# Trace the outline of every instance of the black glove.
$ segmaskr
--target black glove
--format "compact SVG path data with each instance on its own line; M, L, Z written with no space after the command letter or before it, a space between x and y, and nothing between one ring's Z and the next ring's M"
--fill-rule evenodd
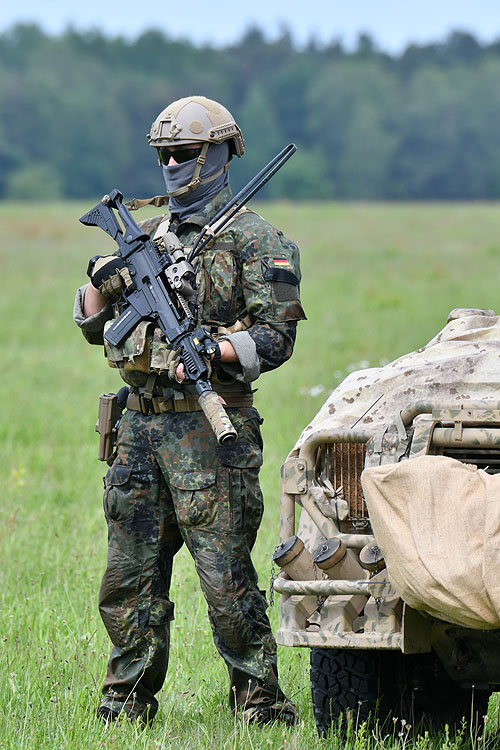
M87 273L93 286L102 294L108 297L115 296L121 293L124 282L127 287L132 284L129 270L121 257L113 255L107 255L105 256L94 256L89 262Z

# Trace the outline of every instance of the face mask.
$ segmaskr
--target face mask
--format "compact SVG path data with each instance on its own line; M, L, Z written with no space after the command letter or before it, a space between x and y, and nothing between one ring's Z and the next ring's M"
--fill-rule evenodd
M223 170L229 159L229 147L227 141L220 144L210 144L206 154L206 159L199 176L202 181L209 179L187 194L176 197L170 197L169 206L171 213L178 215L181 220L194 213L204 208L206 204L228 184L229 180L228 172ZM161 165L168 195L179 189L188 185L192 180L197 161L196 157L183 163L170 166Z

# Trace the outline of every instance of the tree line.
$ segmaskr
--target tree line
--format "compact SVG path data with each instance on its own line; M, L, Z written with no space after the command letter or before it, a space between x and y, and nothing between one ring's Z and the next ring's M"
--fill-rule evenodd
M169 101L191 94L202 94L223 102L232 112L243 130L248 152L232 166L232 184L239 188L282 147L293 140L299 151L265 189L268 197L302 199L498 199L500 195L500 41L483 45L469 33L455 32L439 43L409 46L396 56L379 49L371 37L361 34L354 49L347 50L339 40L320 45L313 40L300 48L287 30L271 42L258 27L249 29L236 43L220 48L170 38L159 31L146 31L133 40L70 29L59 35L49 35L33 24L22 24L0 33L0 198L93 198L117 186L128 196L150 196L163 191L163 180L145 136L153 119Z

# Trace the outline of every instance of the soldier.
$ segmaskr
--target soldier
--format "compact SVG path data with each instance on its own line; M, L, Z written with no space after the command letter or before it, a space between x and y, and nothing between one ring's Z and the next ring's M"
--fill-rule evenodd
M121 288L120 258L104 255L89 266L90 283L77 290L74 318L89 343L104 345L110 366L118 368L130 391L119 429L116 458L106 474L104 504L109 540L108 560L99 595L99 610L113 644L98 715L109 722L124 711L129 717L151 722L159 706L155 697L164 682L168 663L170 623L174 609L169 592L174 555L185 542L193 558L207 605L215 643L229 670L231 708L259 724L277 720L296 722L295 705L285 697L278 684L276 646L250 554L262 516L263 502L258 477L262 461L261 418L253 405L251 384L265 371L276 368L292 355L297 321L305 318L299 299L300 270L297 247L256 213L243 208L204 251L197 267L196 284L200 324L215 336L219 349L212 355L212 387L218 392L239 435L235 443L219 446L196 398L187 392L182 363L150 321L141 322L120 348L112 347L102 337L116 313L116 300ZM216 102L197 95L172 102L156 119L147 138L157 152L168 195L170 228L189 247L202 227L232 197L227 176L232 156L243 156L244 143L241 131L229 111ZM152 237L167 217L162 215L140 224Z

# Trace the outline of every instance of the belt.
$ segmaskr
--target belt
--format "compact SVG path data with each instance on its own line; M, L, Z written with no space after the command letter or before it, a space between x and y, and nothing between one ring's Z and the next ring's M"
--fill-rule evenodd
M147 399L143 396L131 392L127 398L126 407L131 410L138 411L145 415L159 414L169 412L180 413L202 411L198 400L198 396L184 393L182 398L170 397L166 399L160 396L154 396L150 399ZM239 393L231 392L219 394L228 407L251 407L253 404L253 393Z

